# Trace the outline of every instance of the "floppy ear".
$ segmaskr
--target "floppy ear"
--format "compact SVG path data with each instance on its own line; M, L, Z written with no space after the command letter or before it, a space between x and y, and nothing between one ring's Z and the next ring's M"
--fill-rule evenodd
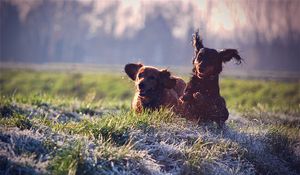
M161 71L159 77L160 75L160 80L162 84L165 88L169 89L173 88L176 84L176 79L175 79L169 76L171 75L170 72L165 69Z
M126 64L124 69L127 75L133 80L137 79L136 78L136 75L141 67L143 67L143 65L141 64L128 63L130 64Z
M242 59L239 54L237 50L235 49L224 49L220 51L219 52L220 58L221 58L223 63L225 63L229 61L233 58L235 59L237 64L240 64L242 60Z

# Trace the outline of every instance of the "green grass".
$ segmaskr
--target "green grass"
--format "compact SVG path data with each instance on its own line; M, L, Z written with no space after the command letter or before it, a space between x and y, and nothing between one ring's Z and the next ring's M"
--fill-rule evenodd
M7 70L5 71L1 70L1 75L0 79L1 85L1 93L7 95L14 95L21 94L24 98L24 95L36 95L45 94L49 96L54 96L75 97L87 101L95 101L106 98L109 99L114 99L114 98L122 100L130 98L132 95L132 91L130 90L132 87L132 83L126 78L125 80L121 75L117 75L105 73L77 73L55 72L41 72L29 71Z
M255 80L227 79L222 79L220 85L221 83L221 93L224 97L229 108L233 108L242 111L253 109L265 111L286 113L293 114L300 114L300 82L281 82L277 81Z
M178 173L178 168L182 174L196 173L209 174L285 174L300 173L298 166L300 159L299 151L300 135L300 82L289 82L224 78L220 80L221 92L225 99L232 115L237 115L241 118L229 120L225 129L219 129L214 125L197 126L177 116L168 109L161 109L153 112L145 111L140 114L136 114L130 110L130 103L134 93L134 83L124 75L97 72L79 73L2 69L0 73L0 144L6 145L10 151L4 156L12 163L6 163L8 173L21 170L14 170L14 165L33 174L37 172L52 174L119 174L123 172L130 174L137 174ZM31 156L32 151L25 151L33 144L42 147L43 152L36 155L48 155L44 157ZM19 149L14 151L20 153L17 159L10 154L15 148Z
M152 125L158 125L163 122L171 121L174 115L173 113L167 110L161 110L152 112L150 116L149 115L148 110L141 114L136 114L132 112L122 112L119 114L109 114L100 118L92 119L85 119L79 122L58 123L47 120L48 121L43 120L42 122L50 127L57 132L63 132L69 134L78 134L92 138L99 139L110 140L114 143L118 145L122 145L126 143L129 138L128 134L129 130L136 128L141 129L145 129ZM37 124L39 124L40 120L38 120Z
M26 116L14 113L13 116L14 117L6 118L1 117L0 120L0 126L11 127L17 127L21 129L21 130L26 129L30 129L32 127L32 123Z
M128 79L125 74L123 75L96 72L92 73L76 73L37 71L15 70L1 70L0 75L1 88L0 91L2 101L10 97L13 101L17 102L35 105L39 105L43 103L66 107L74 105L79 106L77 111L88 112L97 108L129 108L131 99L134 92L133 82ZM221 92L225 99L229 108L241 111L252 109L266 110L272 112L280 112L290 114L300 114L300 82L285 82L258 80L246 80L226 78L220 80Z
M66 147L59 151L49 167L53 174L62 175L67 174L71 175L75 175L77 173L78 167L80 167L83 163L83 159L81 155L81 148L82 146L80 142L76 142L71 146Z

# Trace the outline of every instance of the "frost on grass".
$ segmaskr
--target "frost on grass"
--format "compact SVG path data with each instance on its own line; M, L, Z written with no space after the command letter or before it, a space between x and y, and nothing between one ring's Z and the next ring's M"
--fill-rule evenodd
M153 172L153 174L159 173L157 174L249 174L253 174L254 170L250 163L240 157L243 153L244 150L237 145L224 138L217 133L204 126L200 127L190 124L184 124L183 126L167 125L162 125L149 131L139 131L135 132L133 137L138 140L136 145L136 149L147 150L149 155L156 161L152 163L157 167L161 167L159 171ZM213 130L216 130L215 126L211 126Z
M199 126L176 117L169 120L167 112L164 117L148 119L151 115L160 115L160 113L155 113L133 118L130 113L121 113L115 114L116 119L109 120L102 117L102 115L91 116L71 111L66 112L56 108L43 105L39 107L30 107L25 109L21 106L14 110L5 107L1 121L0 130L0 174L42 174L46 173L59 174L226 174L299 174L299 150L300 140L298 127L274 124L249 118L243 118L233 112L224 129L218 129L214 124L206 124ZM118 144L112 136L116 133L126 131L126 140ZM70 113L62 120L57 119L63 114ZM41 119L42 115L46 120Z
M44 147L42 142L43 138L40 134L35 134L28 130L21 130L15 127L13 128L0 128L0 145L1 169L0 171L4 174L18 174L19 171L21 175L22 174L36 174L45 173L47 165L47 156L48 150Z

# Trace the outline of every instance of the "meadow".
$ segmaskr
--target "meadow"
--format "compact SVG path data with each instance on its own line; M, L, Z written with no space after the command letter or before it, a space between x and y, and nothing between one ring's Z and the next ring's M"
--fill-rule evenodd
M134 92L133 82L123 74L105 71L101 72L35 70L27 69L7 69L1 68L0 73L0 174L300 174L300 80L288 81L249 79L240 79L226 76L221 78L221 94L225 99L230 112L230 116L225 128L220 129L214 124L197 125L177 116L167 109L152 112L146 111L141 114L136 114L130 111L130 102Z

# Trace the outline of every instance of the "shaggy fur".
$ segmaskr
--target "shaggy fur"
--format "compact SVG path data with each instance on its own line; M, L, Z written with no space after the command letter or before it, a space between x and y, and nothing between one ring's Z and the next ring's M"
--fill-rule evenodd
M133 63L125 65L125 71L130 78L135 82L136 92L132 101L131 105L133 110L140 113L144 109L152 109L150 110L156 109L160 107L172 107L177 105L179 97L183 95L184 89L186 85L184 81L180 78L172 76L169 71L165 70L160 70L154 67L149 66L145 66L141 64L131 64Z
M219 75L222 70L222 64L228 62L233 58L238 62L236 63L241 63L241 58L239 55L237 50L233 49L226 49L219 51L212 49L204 47L202 42L197 31L193 36L193 46L195 50L193 61L193 73L192 77L188 83L183 96L180 100L181 105L181 109L184 117L201 122L214 121L220 125L223 125L226 120L227 120L229 115L224 98L220 96L219 81Z

